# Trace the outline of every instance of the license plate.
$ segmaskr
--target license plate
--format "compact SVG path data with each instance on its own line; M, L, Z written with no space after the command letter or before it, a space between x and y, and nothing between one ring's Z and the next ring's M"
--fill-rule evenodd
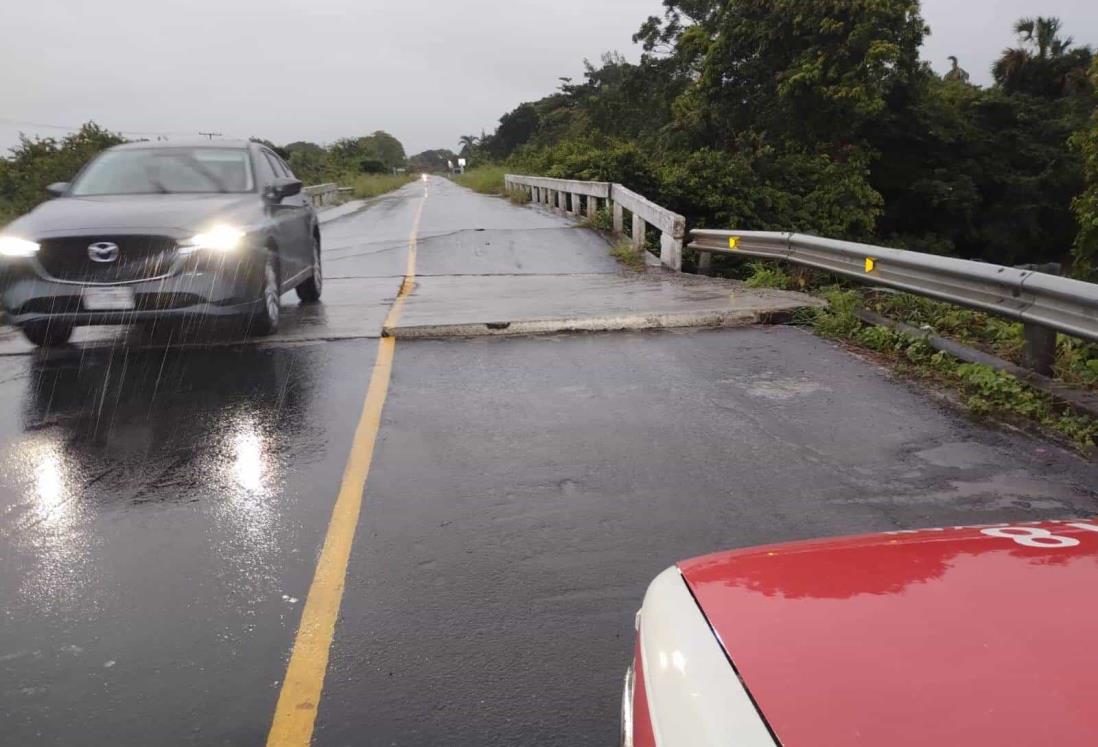
M102 311L129 310L134 308L135 304L133 289L126 287L109 287L107 288L85 288L82 293L83 307L89 311Z

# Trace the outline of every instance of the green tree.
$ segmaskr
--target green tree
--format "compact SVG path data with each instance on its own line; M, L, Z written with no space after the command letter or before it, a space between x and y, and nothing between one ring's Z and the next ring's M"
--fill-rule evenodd
M78 131L61 139L20 137L19 145L11 149L9 157L0 159L0 221L4 222L32 208L47 198L45 187L51 183L71 180L85 163L106 148L124 142L121 136L103 129L93 122L88 122Z
M438 149L436 150L429 150L409 157L408 167L411 172L421 173L425 172L434 173L448 172L448 163L456 163L458 155L447 149Z
M1075 275L1098 283L1098 105L1090 116L1089 122L1072 138L1072 146L1081 157L1085 173L1086 189L1073 201L1073 208L1078 222L1079 232L1074 244L1073 255L1075 262ZM1089 75L1093 86L1098 90L1098 58L1090 66Z
M872 120L883 111L897 89L910 85L920 70L918 50L926 31L917 0L830 0L808 3L798 0L665 0L666 20L650 19L639 35L649 52L669 43L676 50L679 66L697 77L675 106L678 124L695 132L697 145L738 147L742 132L752 132L766 142L792 142L803 147L844 150L859 139Z
M368 173L387 172L395 168L406 168L406 156L402 143L390 134L379 130L368 136L356 138L346 138L338 140L328 149L330 168L337 173Z
M993 66L993 74L997 83L1008 93L1024 93L1035 96L1054 97L1084 93L1091 88L1086 74L1093 55L1089 47L1073 47L1073 38L1063 38L1060 33L1062 26L1060 19L1053 17L1038 17L1019 19L1014 28L1021 46L1006 49Z

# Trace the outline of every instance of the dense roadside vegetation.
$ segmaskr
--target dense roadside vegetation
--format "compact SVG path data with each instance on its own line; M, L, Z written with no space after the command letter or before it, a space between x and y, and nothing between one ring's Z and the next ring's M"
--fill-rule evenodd
M1022 19L1013 25L1016 41L993 65L991 86L975 86L957 58L941 76L918 56L927 29L917 0L849 0L806 4L797 0L664 0L665 15L646 19L634 38L645 50L637 65L611 53L587 67L583 81L566 80L557 92L504 114L494 134L467 140L467 154L486 167L466 178L487 185L507 170L555 177L618 181L687 216L690 226L799 231L1006 264L1057 262L1077 278L1098 279L1098 62L1089 46L1075 44L1055 18ZM1086 448L1098 441L1098 423L1010 375L937 352L923 340L864 323L854 311L865 308L1020 363L1022 327L985 315L914 297L837 284L793 267L720 259L716 270L757 285L804 289L826 296L830 307L805 319L819 334L861 347L909 374L944 385L975 411L1039 424ZM1080 388L1098 389L1098 347L1060 336L1055 374L1058 380ZM644 264L623 245L614 252L626 265ZM1010 19L988 19L1008 30Z
M504 177L507 171L503 166L495 165L487 165L471 169L461 174L456 174L451 177L454 181L479 193L486 194L502 194L504 190Z
M295 174L307 184L334 182L353 188L355 197L368 198L397 189L413 178L404 174L410 162L399 140L385 132L379 131L365 137L341 139L328 146L305 142L296 142L283 146L257 139L272 148L288 162ZM62 138L25 138L4 158L0 158L0 226L46 199L45 186L53 182L70 180L84 163L103 149L126 141L121 137L93 123L87 123L79 131Z
M505 163L512 170L562 177L618 181L687 216L692 226L788 229L1009 264L1060 261L1088 273L1098 236L1094 223L1098 184L1098 145L1095 84L1087 77L1093 51L1068 39L1057 19L1026 19L1015 24L1017 43L995 63L993 86L975 86L958 62L946 75L937 75L918 57L926 29L917 0L855 0L808 4L794 0L665 0L666 15L645 20L635 37L645 51L637 65L611 54L588 66L583 81L566 80L557 92L504 114L494 133L473 141L468 150L479 162ZM1007 31L1010 19L987 19ZM1081 198L1089 175L1092 190Z

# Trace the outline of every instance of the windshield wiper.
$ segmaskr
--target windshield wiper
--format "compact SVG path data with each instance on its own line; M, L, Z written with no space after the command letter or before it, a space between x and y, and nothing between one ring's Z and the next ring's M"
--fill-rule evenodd
M217 192L226 193L230 191L227 186L216 174L211 171L200 161L191 154L182 154L175 157L189 166L196 172L208 180L217 187Z

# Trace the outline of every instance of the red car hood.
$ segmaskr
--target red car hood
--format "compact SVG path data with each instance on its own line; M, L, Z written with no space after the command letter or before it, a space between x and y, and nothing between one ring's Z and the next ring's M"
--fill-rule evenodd
M865 745L1098 745L1098 522L1068 522L995 528L959 528L784 545L714 555L681 563L680 570L764 717L784 746Z

